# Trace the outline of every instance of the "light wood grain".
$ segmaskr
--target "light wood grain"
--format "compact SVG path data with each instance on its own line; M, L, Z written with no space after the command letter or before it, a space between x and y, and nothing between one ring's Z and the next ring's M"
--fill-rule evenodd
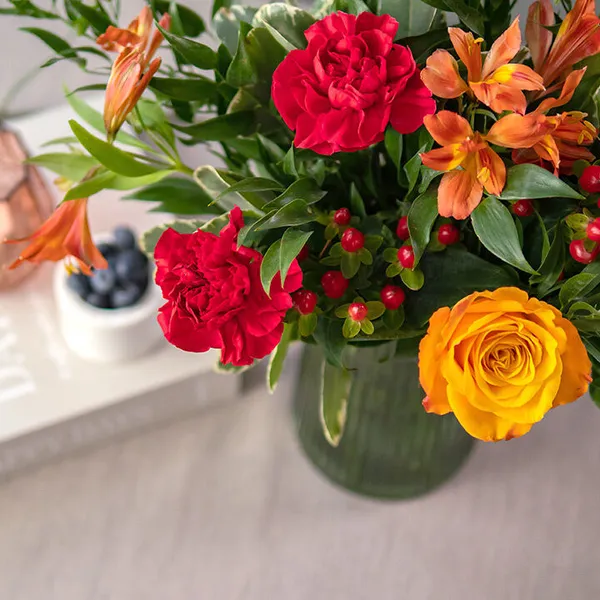
M463 470L450 483L427 497L403 503L381 503L359 499L331 486L314 471L297 449L289 414L290 372L275 396L268 396L261 385L236 402L31 472L0 486L0 599L15 600L557 600L592 600L600 596L598 493L600 489L600 412L586 399L558 409L523 439L496 445L479 445Z

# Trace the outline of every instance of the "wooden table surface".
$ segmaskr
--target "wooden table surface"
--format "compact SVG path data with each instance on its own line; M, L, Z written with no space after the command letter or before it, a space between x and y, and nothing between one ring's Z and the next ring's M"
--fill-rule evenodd
M20 475L0 487L0 598L8 600L538 600L593 600L600 597L600 412L588 399L556 410L523 439L496 445L480 444L456 479L427 497L400 503L382 503L355 497L332 486L314 471L295 445L288 403L294 377L289 372L274 396L268 396L259 383L245 397L197 415Z

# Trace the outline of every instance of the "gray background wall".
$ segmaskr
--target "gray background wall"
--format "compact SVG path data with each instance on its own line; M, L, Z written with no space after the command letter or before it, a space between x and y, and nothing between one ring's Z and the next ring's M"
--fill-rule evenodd
M17 81L35 72L36 67L49 57L49 52L43 43L24 32L18 31L19 26L36 26L35 20L12 17L0 16L0 114L20 114L62 102L62 84L67 84L71 89L90 82L89 76L85 75L74 65L63 62L46 69L39 73L16 95L6 102L6 96ZM206 17L212 4L211 0L183 0L183 3L189 5ZM136 14L142 4L142 0L122 0L124 15L128 18ZM526 13L529 0L519 0L517 6L522 14ZM37 0L36 4L42 7L51 6L51 0ZM7 0L0 0L0 7L8 6ZM57 26L56 33L62 35L66 33ZM254 4L258 0L250 1L245 3Z

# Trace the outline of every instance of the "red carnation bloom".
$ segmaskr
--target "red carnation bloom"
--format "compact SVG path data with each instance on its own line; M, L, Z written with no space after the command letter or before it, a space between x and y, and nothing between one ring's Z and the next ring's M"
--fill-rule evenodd
M241 209L236 206L229 215L230 223L217 235L200 230L190 234L181 234L169 228L163 233L155 248L155 258L157 266L156 280L167 302L159 311L158 321L168 341L181 349L192 352L203 352L211 348L221 348L221 363L237 366L251 365L254 359L262 358L271 352L281 339L285 314L293 304L290 294L302 286L302 272L296 260L292 263L283 287L278 273L272 284L269 297L264 291L260 279L260 268L263 256L255 250L237 244L237 234L244 224Z
M306 29L307 49L291 51L273 73L272 99L288 127L296 132L295 145L300 148L307 148L324 155L361 150L382 140L388 123L400 133L412 133L422 125L424 116L435 112L435 103L430 92L421 81L420 72L409 49L393 42L399 23L389 15L377 16L367 11L356 16L337 11Z

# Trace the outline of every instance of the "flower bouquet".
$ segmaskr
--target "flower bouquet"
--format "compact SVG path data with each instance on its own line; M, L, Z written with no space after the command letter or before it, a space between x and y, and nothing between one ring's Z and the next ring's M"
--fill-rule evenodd
M375 485L403 477L402 496L425 490L447 477L465 459L472 437L492 442L522 436L552 408L574 401L587 391L600 400L600 338L600 170L598 132L600 101L600 23L591 0L535 1L528 10L523 44L519 19L510 14L513 3L494 0L322 0L310 11L278 2L256 8L215 0L209 32L201 18L181 3L152 0L126 28L120 19L118 1L58 0L48 12L29 1L11 0L12 7L0 12L65 23L91 41L76 47L41 26L27 29L57 54L48 62L75 61L97 79L85 89L107 88L103 116L88 106L78 89L67 98L80 118L70 123L74 137L55 141L70 150L43 154L32 161L57 172L65 199L24 249L17 262L70 259L72 268L105 270L108 263L92 242L86 215L87 199L103 189L128 190L126 198L154 203L153 209L174 217L143 236L143 247L156 263L156 280L166 301L157 318L168 341L187 352L220 349L222 370L237 371L269 356L268 386L275 388L291 341L307 342L296 401L300 438L311 456L332 478L361 491L394 495L398 489ZM181 147L207 144L217 166L186 165Z

